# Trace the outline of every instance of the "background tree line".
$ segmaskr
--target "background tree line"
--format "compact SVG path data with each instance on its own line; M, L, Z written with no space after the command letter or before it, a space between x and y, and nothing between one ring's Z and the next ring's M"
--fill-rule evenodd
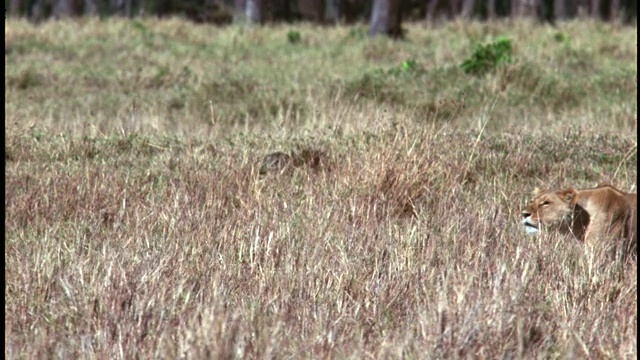
M465 18L487 19L511 17L531 17L550 22L557 20L568 19L584 14L603 20L623 20L626 24L636 20L637 0L5 0L5 6L10 16L25 16L37 22L46 19L85 16L119 16L134 17L144 15L161 16L181 15L195 21L222 25L240 21L259 24L270 22L289 22L305 20L323 24L330 24L338 22L350 23L371 20L371 34L384 33L396 37L402 36L401 21Z

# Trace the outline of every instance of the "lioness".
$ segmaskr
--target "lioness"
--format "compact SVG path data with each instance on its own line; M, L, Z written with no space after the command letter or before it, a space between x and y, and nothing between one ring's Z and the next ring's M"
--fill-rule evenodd
M623 192L606 183L593 188L577 190L571 187L563 190L538 192L522 213L522 222L527 232L532 233L538 232L541 227L552 230L556 230L564 234L571 234L580 240L588 244L593 244L606 237L620 238L625 239L625 246L635 251L637 240L637 194Z

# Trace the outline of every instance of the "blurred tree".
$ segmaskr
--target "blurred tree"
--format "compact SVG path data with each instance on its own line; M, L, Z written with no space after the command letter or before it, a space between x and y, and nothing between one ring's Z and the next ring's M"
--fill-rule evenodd
M540 4L540 0L511 0L511 8L512 12L511 13L512 17L535 17Z
M52 9L52 15L56 18L60 19L70 17L74 17L80 15L80 5L81 5L80 1L72 0L53 0Z
M265 8L264 6L265 0L246 0L245 5L245 17L247 22L251 24L260 24L264 22L264 12Z
M302 19L312 21L318 23L323 23L325 20L325 10L326 0L299 0L299 7Z
M353 23L361 19L365 20L370 18L370 1L364 0L334 0L335 4L336 12L337 13L336 17L339 21L343 21L347 23Z
M403 0L375 0L373 4L369 35L374 36L381 34L389 36L393 38L401 38L404 36L404 32L401 26L402 18L402 6L404 2Z
M21 15L23 11L22 6L23 8L23 4L22 0L10 0L9 3L9 8L8 15L12 16L13 17Z
M621 19L627 23L632 18L636 18L637 10L637 0L590 0L589 9L590 7L590 15L596 19L607 20L616 20Z
M487 17L492 20L496 18L496 0L488 0L487 9Z
M337 23L340 19L339 8L339 1L337 0L326 0L325 9L325 19L333 23Z
M84 10L83 15L85 15L94 16L99 15L99 7L97 1L98 0L84 0Z
M481 1L479 5L480 10L480 19L492 19L501 18L509 16L510 12L511 0L489 0L486 2L486 6L484 6L484 2Z
M272 16L274 20L281 20L289 22L295 19L295 12L294 5L292 0L272 0Z
M563 20L574 17L577 12L577 2L569 0L554 0L553 5L553 14L548 17L554 20ZM543 4L543 6L548 6L548 4Z
M456 10L456 5L453 1L449 0L427 0L428 3L426 9L426 20L431 21L435 20L439 14L443 13L447 19L452 19L457 15Z
M475 0L464 0L462 4L461 14L460 14L463 18L467 19L471 18L474 14L475 6Z
M290 21L307 20L324 24L340 22L350 23L370 20L370 35L383 34L393 37L403 37L401 21L425 19L430 22L440 17L451 19L459 16L463 18L494 19L508 16L536 18L546 22L552 22L556 19L572 19L582 12L598 19L611 21L620 20L628 24L637 19L637 0L5 0L7 16L27 16L36 22L51 17L61 18L85 15L102 17L115 15L131 17L143 14L159 17L181 15L193 21L220 24L227 24L233 20L240 20L255 24L262 24L268 21Z
M29 16L32 21L37 23L41 21L45 20L51 15L52 11L52 5L50 0L33 0L29 2Z

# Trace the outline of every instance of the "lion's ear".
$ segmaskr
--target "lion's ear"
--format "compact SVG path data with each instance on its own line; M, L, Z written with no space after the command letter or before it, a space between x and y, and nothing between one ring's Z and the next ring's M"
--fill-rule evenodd
M577 190L576 190L571 186L561 192L562 197L564 198L566 202L572 202L572 200L574 200L577 194Z

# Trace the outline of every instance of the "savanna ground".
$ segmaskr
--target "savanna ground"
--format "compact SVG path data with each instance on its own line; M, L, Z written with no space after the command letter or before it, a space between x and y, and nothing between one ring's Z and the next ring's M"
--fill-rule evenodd
M409 24L407 42L366 38L366 26L323 28L302 25L256 28L195 26L179 20L82 20L31 25L11 18L5 22L5 282L5 356L19 358L336 358L597 358L630 359L637 357L637 265L609 263L577 242L556 236L533 237L523 234L519 214L534 187L591 186L606 180L623 190L636 192L637 167L636 29L578 19L555 27L528 22L450 23L430 28ZM499 34L513 39L512 61L483 76L466 75L460 67L477 42L489 41ZM290 152L302 162L280 173L258 174L262 157L273 150Z

